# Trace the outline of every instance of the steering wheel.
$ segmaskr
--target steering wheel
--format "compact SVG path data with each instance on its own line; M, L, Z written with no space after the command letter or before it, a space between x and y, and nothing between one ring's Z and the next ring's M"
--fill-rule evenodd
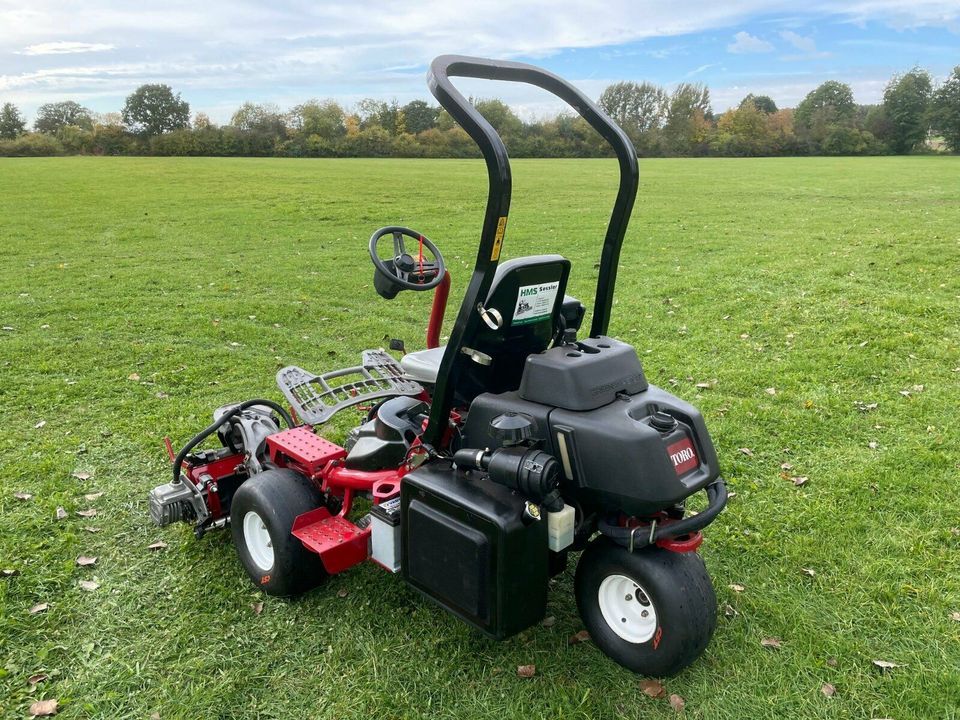
M394 297L400 289L423 291L437 287L442 281L446 271L444 260L437 246L422 234L408 228L399 226L387 226L374 232L369 243L369 252L376 270L375 285L379 293L385 297ZM392 239L392 257L387 260L381 259L378 249L382 239L388 237ZM405 246L404 236L415 241L409 253ZM387 281L385 284L376 282L381 278Z

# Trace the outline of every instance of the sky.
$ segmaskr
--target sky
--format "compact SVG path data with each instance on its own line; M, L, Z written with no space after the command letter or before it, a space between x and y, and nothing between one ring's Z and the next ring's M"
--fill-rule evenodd
M365 97L405 102L430 98L424 79L431 58L444 52L528 61L563 75L596 99L611 82L648 80L669 87L681 82L707 83L715 112L734 106L748 93L770 95L780 107L792 107L824 80L841 80L851 85L858 103L877 103L890 76L920 65L942 80L960 61L960 0L874 0L781 2L777 0L689 0L671 3L642 0L437 0L389 2L378 0L273 0L269 2L202 0L131 3L127 0L0 0L0 102L14 102L31 119L40 103L73 99L97 112L119 111L127 95L142 83L168 83L192 106L224 123L241 102L273 103L285 109L311 98L333 98L347 106ZM458 83L467 95L503 98L526 120L555 115L563 107L543 91L519 85L471 80Z

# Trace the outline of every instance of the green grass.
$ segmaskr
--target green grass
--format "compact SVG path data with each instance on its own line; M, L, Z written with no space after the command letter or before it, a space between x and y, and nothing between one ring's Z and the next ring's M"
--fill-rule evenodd
M672 717L667 701L642 695L638 678L606 660L592 644L568 646L567 638L581 629L572 596L572 569L557 579L548 610L558 621L501 643L486 640L372 565L359 566L296 602L259 597L243 574L225 532L196 541L186 525L157 530L147 520L145 493L168 476L162 436L181 442L205 424L217 405L262 394L280 399L272 380L279 365L292 363L319 370L354 363L362 350L399 336L420 348L429 298L407 292L388 304L374 294L365 243L374 228L396 222L425 231L446 253L458 297L474 257L487 184L482 164L474 161L334 161L72 158L0 161L0 324L0 399L0 566L20 573L0 580L0 716L24 717L33 698L57 697L66 718L339 718ZM658 160L642 162L642 189L623 253L611 333L637 346L650 379L702 407L735 497L708 532L703 552L721 604L733 607L701 660L664 686L685 698L690 718L960 718L960 588L960 279L960 160L953 158ZM614 161L518 161L504 257L556 250L575 263L570 292L591 303L599 247L617 181ZM810 480L801 488L782 477L782 462ZM516 677L518 664L537 664L533 680ZM80 553L99 557L93 569L74 565ZM51 677L31 691L26 678L41 671ZM759 645L767 635L783 639L779 652ZM97 579L99 590L83 592L80 579ZM882 674L874 658L902 665ZM152 553L146 546L161 538L170 548ZM90 505L99 513L90 520L74 515ZM838 689L835 698L820 693L828 681ZM40 601L51 604L45 613L27 613Z

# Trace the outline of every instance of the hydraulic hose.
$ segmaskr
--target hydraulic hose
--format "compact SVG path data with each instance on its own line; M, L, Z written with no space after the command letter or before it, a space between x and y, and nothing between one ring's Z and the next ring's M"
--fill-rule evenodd
M601 533L619 544L638 549L664 538L680 536L700 530L711 522L725 507L728 495L725 483L721 478L706 487L709 504L707 508L699 513L668 524L655 527L652 534L648 532L640 532L637 528L625 527L608 522L602 519L598 521L598 528Z
M277 412L285 422L288 428L294 428L294 423L290 415L284 408L274 401L266 399L252 399L239 404L227 412L217 420L192 438L180 451L175 459L173 467L173 482L178 484L181 480L181 473L182 465L186 457L195 447L212 434L233 417L251 406L260 405L268 407ZM193 483L189 482L191 489L199 494L199 490Z

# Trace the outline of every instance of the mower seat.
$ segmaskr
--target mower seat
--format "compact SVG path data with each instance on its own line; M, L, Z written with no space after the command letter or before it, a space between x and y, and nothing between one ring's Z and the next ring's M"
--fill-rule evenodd
M495 373L513 390L518 383L526 355L545 351L557 332L570 264L568 260L559 255L539 255L511 259L499 265L484 306L496 309L504 319L503 327L495 331L483 326L472 344L478 350L492 356L495 363L502 358ZM434 384L447 346L407 353L399 362L407 377L421 383ZM539 314L522 303L519 293L525 286L556 283L550 302Z
M401 358L400 363L406 377L421 383L435 384L440 365L446 349L445 344L434 348L408 353Z

